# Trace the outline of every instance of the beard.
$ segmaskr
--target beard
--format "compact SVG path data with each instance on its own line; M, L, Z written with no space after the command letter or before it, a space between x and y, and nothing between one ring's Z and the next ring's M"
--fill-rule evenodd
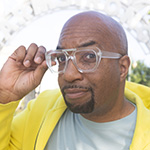
M74 86L66 86L61 89L62 94L65 102L70 111L72 111L74 113L81 113L85 114L93 112L94 108L95 101L94 97L94 93L92 88L85 87L73 85ZM88 98L87 101L84 102L84 103L76 105L75 103L68 102L65 96L65 94L64 90L68 88L76 88L81 89L79 88L84 89L88 89L88 90L91 94L91 96L88 101Z

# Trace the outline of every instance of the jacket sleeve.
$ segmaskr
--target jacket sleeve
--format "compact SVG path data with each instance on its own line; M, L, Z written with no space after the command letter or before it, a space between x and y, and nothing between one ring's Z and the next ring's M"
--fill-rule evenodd
M60 97L60 91L58 90L53 90L49 91L49 90L41 93L37 98L30 101L25 109L21 112L14 116L15 109L17 108L19 101L17 102L13 102L6 104L0 104L0 150L30 150L34 149L34 147L37 141L37 137L41 128L41 126L48 112L49 111L58 105L57 107L62 107L62 102L60 106L59 105L59 100L56 104L57 99ZM63 102L63 108L67 106L65 104L64 106L64 101L60 101Z
M23 142L24 132L26 124L26 120L27 120L31 107L33 103L32 102L34 101L30 101L28 104L27 108L25 109L21 112L15 116L14 117L14 113L19 103L19 101L15 102L13 102L6 104L0 104L0 150L22 150L22 146Z
M0 104L0 150L7 150L9 149L9 145L11 136L11 126L14 114L15 111L18 105L19 101L15 102L13 102L6 104Z

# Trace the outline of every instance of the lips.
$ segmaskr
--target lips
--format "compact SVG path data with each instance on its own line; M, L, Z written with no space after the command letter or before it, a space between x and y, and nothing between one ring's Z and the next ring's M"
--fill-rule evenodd
M78 99L83 97L87 95L88 90L86 89L79 89L73 88L69 88L64 90L65 96L67 99Z

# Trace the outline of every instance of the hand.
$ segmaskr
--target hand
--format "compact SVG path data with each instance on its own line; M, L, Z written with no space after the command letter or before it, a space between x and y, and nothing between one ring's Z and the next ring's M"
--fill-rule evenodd
M4 65L0 72L0 103L7 103L9 102L18 100L22 98L31 91L39 85L43 76L47 69L47 67L45 59L45 48L41 46L39 47L35 44L31 44L27 50L26 49L24 46L20 46L8 59Z

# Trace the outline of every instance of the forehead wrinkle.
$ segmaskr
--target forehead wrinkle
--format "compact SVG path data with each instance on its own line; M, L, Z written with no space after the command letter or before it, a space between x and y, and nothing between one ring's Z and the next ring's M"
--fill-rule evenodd
M82 36L80 37L88 35L95 34L97 33L97 30L93 29L95 30L90 30L89 32L87 27L87 29L83 28L84 29L80 28L82 29L75 29L69 28L71 29L67 29L62 32L60 37L62 38L63 37L70 35L70 37L77 37Z
M89 33L85 35L80 35L80 36L76 34L74 35L65 34L61 36L60 40L63 41L70 39L73 39L71 40L75 39L89 38L91 38L88 36L92 36L91 35L96 33L97 32L93 32L91 33L93 34ZM95 35L95 37L99 38L98 37L98 36ZM84 40L85 40L86 39L84 39Z
M106 26L102 25L99 21L94 21L97 23L94 23L90 21L89 22L88 24L85 22L82 22L82 26L81 23L77 22L75 22L77 23L72 25L67 24L66 27L65 25L60 35L61 40L62 39L69 38L78 38L82 37L91 36L99 38L103 38L104 41L104 38L107 42L107 40L111 40L115 37L112 38L113 34L114 36L113 32L114 32L111 26L107 25L107 28L109 28L109 30L106 30ZM85 25L84 25L85 23L87 24Z
M92 41L93 42L98 45L99 43L98 44L99 35L97 34L97 30L95 29L88 31L88 30L84 28L82 31L82 29L72 30L72 28L67 29L69 30L64 30L61 34L60 39L60 43L67 42L69 38L69 41L75 41L77 42L76 45L77 43L76 47L83 47L81 46L85 47L87 45L84 45ZM90 43L89 47L91 45Z

